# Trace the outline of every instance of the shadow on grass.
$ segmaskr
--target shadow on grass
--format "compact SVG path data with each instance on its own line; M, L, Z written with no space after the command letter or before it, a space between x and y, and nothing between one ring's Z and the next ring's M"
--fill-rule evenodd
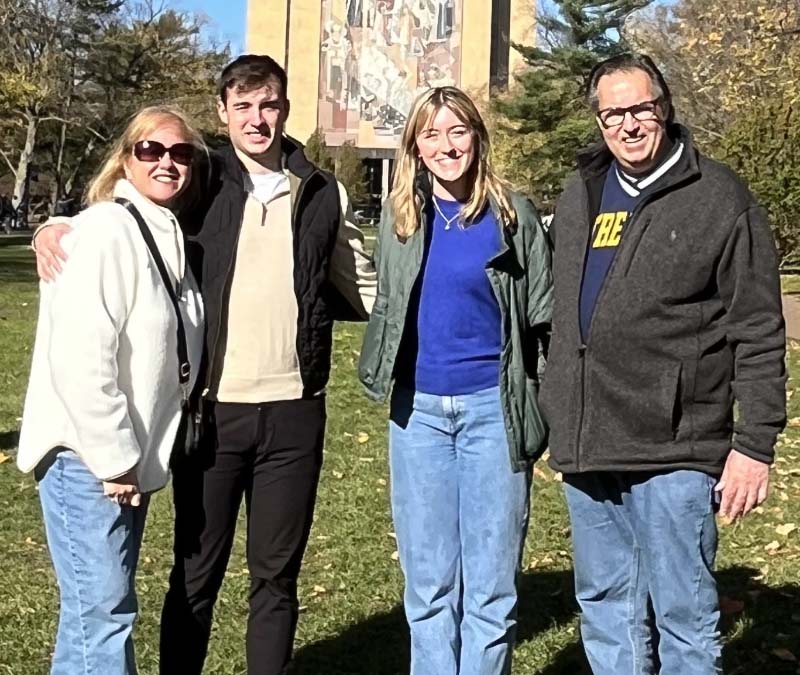
M724 672L729 675L795 675L800 672L800 584L787 584L780 586L768 586L757 580L761 572L747 567L735 567L718 572L717 576L721 595L744 602L745 607L741 614L725 617L722 628L729 640L723 652ZM784 660L793 655L798 661Z
M25 246L30 244L32 236L32 232L25 232L23 233L17 233L9 235L4 234L0 234L0 249L13 246Z
M23 246L15 246L11 247L0 247L0 281L9 282L25 282L29 281L34 282L37 280L35 262L33 252Z
M302 675L359 675L406 675L409 671L409 657L408 632L402 607L398 605L391 611L370 617L335 636L303 647L296 654L294 674ZM543 572L524 573L520 580L520 611L518 635L519 642L526 642L549 628L572 620L575 614L574 601L572 597L572 571Z
M0 432L0 450L8 450L17 448L19 439L19 431L6 431L4 432Z
M760 573L756 570L745 567L736 567L718 571L717 578L720 595L745 603L743 612L723 617L721 629L724 636L723 663L724 672L729 675L797 675L800 671L800 586L795 584L773 587L765 585L756 580ZM577 642L569 645L553 656L551 663L537 675L592 675L581 644ZM791 661L793 655L798 661Z
M756 580L759 573L752 568L736 567L720 571L717 576L720 594L746 603L742 614L723 617L722 632L727 636L723 654L724 672L730 675L795 675L800 672L800 662L787 661L793 653L800 660L800 586L792 584L776 587L767 586ZM300 675L323 674L330 675L405 675L409 672L408 635L402 607L398 606L389 612L371 617L349 628L339 635L303 647L297 652L294 672ZM537 572L523 574L520 585L520 616L518 642L526 642L547 629L572 621L577 610L573 595L572 570L556 572ZM577 640L553 655L550 662L538 675L591 675L581 644Z

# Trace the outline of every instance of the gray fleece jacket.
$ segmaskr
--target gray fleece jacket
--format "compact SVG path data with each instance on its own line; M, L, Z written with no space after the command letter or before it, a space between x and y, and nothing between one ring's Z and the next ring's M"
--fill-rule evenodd
M557 205L553 226L554 310L551 349L539 401L550 427L550 465L565 473L593 471L655 471L690 468L718 475L731 448L764 462L772 462L776 437L785 424L785 340L776 254L766 215L741 180L727 167L703 156L693 147L688 130L675 124L669 131L686 145L680 162L661 178L628 221L613 263L598 297L588 341L584 344L579 331L579 298L586 250L612 156L605 145L594 146L579 155L579 171L569 181Z

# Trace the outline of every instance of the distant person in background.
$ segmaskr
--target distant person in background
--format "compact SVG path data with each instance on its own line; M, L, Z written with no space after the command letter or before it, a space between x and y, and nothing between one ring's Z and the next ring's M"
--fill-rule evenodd
M509 190L492 169L488 131L472 100L456 87L440 87L421 95L414 104L398 151L392 191L382 213L377 240L378 297L364 339L358 374L370 397L383 400L391 394L389 437L392 508L401 563L405 578L405 610L411 633L411 672L415 675L506 675L510 672L517 625L517 578L528 521L531 466L546 446L547 432L538 408L538 389L551 313L550 250L536 211L528 199Z
M8 235L12 230L13 207L10 199L5 193L0 196L0 226Z
M202 354L203 308L195 280L186 262L184 238L173 212L195 194L192 166L204 143L182 113L166 106L142 109L132 120L87 189L87 208L72 221L73 229L62 241L70 259L54 283L42 283L37 333L19 443L18 465L23 472L33 471L38 481L48 543L60 591L60 614L52 667L53 675L132 675L136 674L132 630L138 610L134 582L149 496L167 484L170 455L180 420L182 399L193 384ZM172 285L180 316L143 233L148 232ZM187 360L179 364L180 324ZM188 379L182 386L179 370L185 371Z

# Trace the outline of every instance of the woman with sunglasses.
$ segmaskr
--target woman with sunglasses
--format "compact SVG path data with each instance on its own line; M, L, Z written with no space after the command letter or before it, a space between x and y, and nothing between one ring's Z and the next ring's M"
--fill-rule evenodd
M72 220L73 229L61 241L71 260L53 283L42 283L36 339L20 438L18 464L23 471L33 471L38 481L48 543L60 591L60 615L51 673L56 674L102 673L106 675L136 674L132 635L137 609L134 581L149 496L167 484L169 459L180 421L182 401L192 387L202 351L203 309L195 281L186 262L184 239L173 212L189 202L194 187L192 163L205 145L181 112L169 107L149 107L136 114L89 185L85 200L87 208Z
M358 372L370 396L382 401L391 392L389 442L392 508L401 565L405 576L405 610L411 633L411 672L415 675L501 675L509 673L516 628L516 582L528 520L530 468L546 444L546 431L538 406L539 365L543 360L551 310L550 252L536 212L529 200L509 190L492 168L488 131L470 97L454 87L441 87L422 94L412 108L398 148L392 191L382 213L375 256L378 279L377 297L365 336Z

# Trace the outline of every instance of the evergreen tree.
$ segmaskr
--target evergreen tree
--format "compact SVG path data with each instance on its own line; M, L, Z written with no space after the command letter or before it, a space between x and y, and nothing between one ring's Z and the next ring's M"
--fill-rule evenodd
M597 127L585 102L586 79L594 64L626 49L620 37L622 25L631 13L650 4L654 0L552 0L553 10L539 15L540 44L536 46L513 45L524 58L528 68L517 77L518 87L508 96L495 99L493 106L496 116L495 152L498 166L502 174L533 197L544 211L550 209L561 190L565 177L572 170L576 151L597 138Z
M358 204L365 202L368 196L367 185L363 163L353 142L347 141L334 152L327 146L323 129L317 128L307 141L304 147L304 154L310 161L320 168L333 173L346 189L350 198L351 203Z
M308 139L304 147L304 153L308 160L320 168L332 172L334 171L334 160L326 143L324 133L321 128L317 128Z
M336 159L335 175L347 190L351 203L356 204L363 204L367 199L368 195L363 162L353 142L347 141L339 148Z

